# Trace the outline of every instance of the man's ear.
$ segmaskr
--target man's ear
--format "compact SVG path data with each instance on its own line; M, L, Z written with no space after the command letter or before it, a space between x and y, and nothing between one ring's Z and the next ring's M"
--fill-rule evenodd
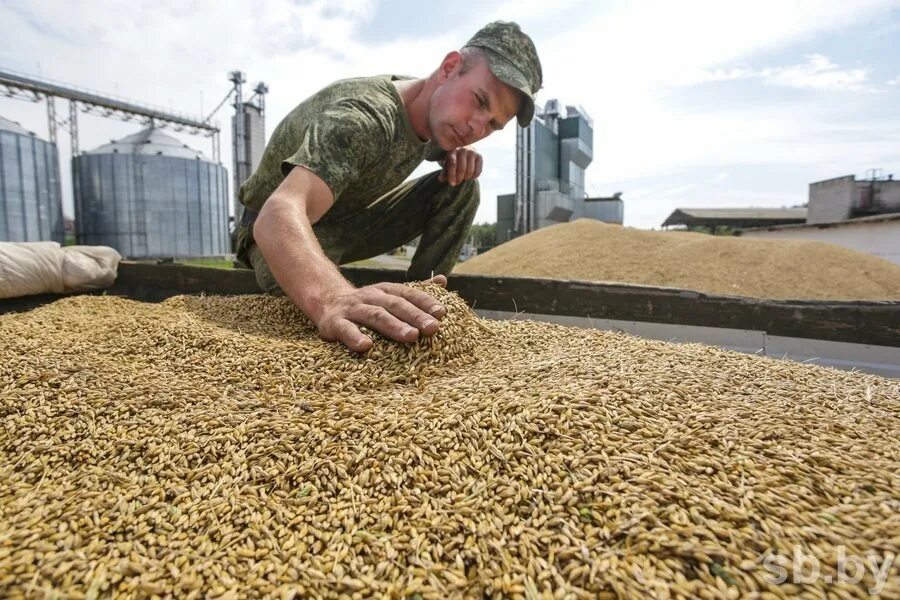
M461 53L457 51L451 51L444 58L438 70L438 77L439 83L443 83L450 79L462 66L463 61Z

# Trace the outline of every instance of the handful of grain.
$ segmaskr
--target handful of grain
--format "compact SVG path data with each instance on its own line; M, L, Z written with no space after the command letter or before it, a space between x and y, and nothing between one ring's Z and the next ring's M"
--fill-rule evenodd
M0 585L6 596L133 597L577 597L738 597L767 592L781 598L805 592L861 597L878 583L871 573L855 584L825 584L824 575L835 576L840 545L847 555L885 559L899 553L900 389L895 381L688 345L674 345L617 334L520 321L482 323L455 295L429 287L449 309L440 333L408 347L378 338L372 352L359 357L317 338L314 328L286 299L267 297L179 297L154 305L107 297L71 297L25 314L0 316ZM822 577L811 583L774 583L761 558L768 554L792 559L794 549L819 557ZM900 592L897 562L891 562L881 593L886 597Z

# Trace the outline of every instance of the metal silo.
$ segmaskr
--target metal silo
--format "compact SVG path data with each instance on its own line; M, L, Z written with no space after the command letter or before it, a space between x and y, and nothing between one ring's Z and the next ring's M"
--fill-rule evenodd
M27 131L16 123L0 117L0 241L30 242L35 241L49 241L64 242L64 227L62 211L58 157L56 146Z
M135 258L222 256L231 251L228 223L227 174L224 166L209 161L198 151L151 126L139 132L73 158L77 238L80 244L111 246L127 257Z

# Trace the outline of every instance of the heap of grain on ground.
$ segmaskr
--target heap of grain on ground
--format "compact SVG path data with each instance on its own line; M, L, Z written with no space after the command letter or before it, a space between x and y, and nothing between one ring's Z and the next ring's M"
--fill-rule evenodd
M663 232L643 231L581 218L573 222L544 228L506 243L458 265L454 273L499 275L625 283L682 288L709 293L775 299L900 300L900 267L877 257L822 242L753 239L684 232Z

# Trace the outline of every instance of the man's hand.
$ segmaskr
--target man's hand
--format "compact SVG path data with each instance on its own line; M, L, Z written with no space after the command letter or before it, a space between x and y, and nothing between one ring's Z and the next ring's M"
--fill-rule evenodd
M333 204L333 197L327 184L313 172L301 167L295 167L279 186L262 208L254 226L254 237L276 280L286 294L317 325L321 337L330 341L340 341L354 351L363 353L372 347L372 340L360 331L359 326L364 326L396 341L414 342L421 335L433 335L439 328L439 320L447 310L429 294L402 284L382 283L358 289L351 285L324 253L311 227ZM445 287L447 281L446 276L438 275L428 281Z
M358 326L364 326L398 342L413 342L421 335L433 335L440 327L439 320L446 314L446 308L426 292L399 283L380 283L360 288L349 287L323 299L320 312L313 319L317 326L321 337L329 341L340 341L354 352L365 352L373 346L373 340L361 332ZM438 275L428 281L445 287L447 281L446 276Z
M443 170L438 179L442 182L448 182L451 186L455 186L469 179L474 179L480 176L482 170L483 162L482 156L476 151L469 147L461 147L448 152L442 163Z

